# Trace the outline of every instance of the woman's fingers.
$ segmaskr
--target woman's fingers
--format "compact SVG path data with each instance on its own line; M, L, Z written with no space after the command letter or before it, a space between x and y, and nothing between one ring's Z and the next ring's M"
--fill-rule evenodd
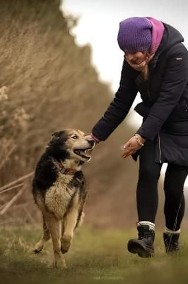
M136 137L132 137L130 140L123 145L122 150L123 150L122 157L125 158L133 154L138 150L140 149L140 146L135 138Z
M131 155L136 152L134 148L132 148L130 144L126 143L124 146L124 151L123 149L122 157L125 158Z

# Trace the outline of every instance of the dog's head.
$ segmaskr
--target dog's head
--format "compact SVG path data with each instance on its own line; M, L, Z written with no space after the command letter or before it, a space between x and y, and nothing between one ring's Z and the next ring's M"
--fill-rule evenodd
M90 160L91 158L91 153L95 145L95 143L93 140L89 140L85 134L82 131L73 129L64 129L66 130L59 131L52 134L52 138L49 144L48 145L48 149L53 152L53 156L54 154L55 158L63 160L68 159L73 159L81 162L85 162Z

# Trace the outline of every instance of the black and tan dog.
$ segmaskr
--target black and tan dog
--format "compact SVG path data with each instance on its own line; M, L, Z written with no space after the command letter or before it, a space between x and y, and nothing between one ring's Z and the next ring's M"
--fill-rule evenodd
M68 129L54 133L51 140L37 165L33 182L33 195L35 201L42 213L43 219L43 235L40 241L36 245L34 250L36 254L42 250L46 241L52 238L55 262L54 263L55 267L64 268L66 267L64 255L69 249L72 241L74 230L78 225L82 218L83 210L87 193L85 185L85 179L81 168L83 163L90 160L90 155L94 145L94 141L90 141L81 130Z

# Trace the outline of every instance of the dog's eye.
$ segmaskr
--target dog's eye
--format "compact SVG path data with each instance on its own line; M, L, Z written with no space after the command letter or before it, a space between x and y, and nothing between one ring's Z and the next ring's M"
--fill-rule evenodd
M77 139L78 137L78 135L74 135L70 137L73 139Z

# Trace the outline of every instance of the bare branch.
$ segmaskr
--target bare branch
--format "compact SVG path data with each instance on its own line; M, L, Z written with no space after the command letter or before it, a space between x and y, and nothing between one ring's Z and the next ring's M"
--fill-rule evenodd
M23 186L25 184L23 183L19 183L21 184L16 185L4 190L0 191L0 194L2 194L6 192L10 191L14 189L16 189Z
M0 165L0 168L1 170L11 155L14 151L16 147L16 145L14 145L8 152L6 155L6 156L2 161Z
M16 180L9 183L5 185L0 188L0 191L2 191L10 187L19 182L28 178L33 175L34 172L32 172L30 173L25 175L21 177Z
M19 197L23 192L23 189L19 190L21 191L17 191L19 192L8 202L0 212L0 215L3 215L5 212L6 214L6 212L11 206Z

